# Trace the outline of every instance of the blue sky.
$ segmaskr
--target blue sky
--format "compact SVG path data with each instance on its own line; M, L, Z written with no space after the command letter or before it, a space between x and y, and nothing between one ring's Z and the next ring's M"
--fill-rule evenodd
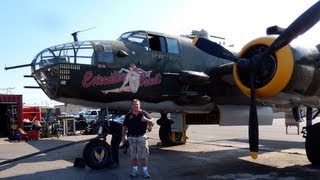
M95 27L91 30L79 33L79 40L114 40L126 31L143 29L167 33L174 35L188 34L193 30L205 29L212 35L227 37L227 43L234 44L236 49L240 49L247 42L257 37L265 35L265 30L268 26L275 25L286 27L305 10L317 1L315 0L270 0L266 1L252 0L243 0L239 1L229 0L163 0L159 1L145 0L120 0L116 1L100 0L48 0L44 1L36 0L3 0L0 7L0 21L1 25L0 32L1 41L0 50L1 56L0 77L0 93L6 93L6 88L13 88L10 93L23 95L24 102L29 105L40 104L51 104L56 102L49 100L41 90L22 88L26 85L33 86L37 85L32 78L24 78L23 75L30 75L31 71L29 67L5 71L3 67L30 63L38 52L48 47L73 41L71 33L77 31ZM301 42L315 45L320 43L320 29L319 22L315 27L303 36Z

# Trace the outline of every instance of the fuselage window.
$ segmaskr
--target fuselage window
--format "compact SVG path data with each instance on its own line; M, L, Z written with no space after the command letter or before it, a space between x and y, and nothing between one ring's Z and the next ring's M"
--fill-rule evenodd
M179 48L177 39L171 38L166 38L168 52L171 53L179 54Z

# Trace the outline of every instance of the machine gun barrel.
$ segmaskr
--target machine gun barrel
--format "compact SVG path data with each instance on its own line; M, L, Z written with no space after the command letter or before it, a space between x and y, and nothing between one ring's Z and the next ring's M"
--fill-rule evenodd
M36 86L24 86L24 88L33 89L40 89L42 87Z
M8 67L3 68L6 70L19 68L24 67L30 66L33 64L26 64L22 65L20 65Z

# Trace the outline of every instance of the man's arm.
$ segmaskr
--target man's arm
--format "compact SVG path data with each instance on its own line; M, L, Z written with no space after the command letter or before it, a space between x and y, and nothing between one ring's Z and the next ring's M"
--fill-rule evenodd
M154 124L153 119L150 115L150 114L145 112L143 115L142 119L141 117L142 121L143 122L147 122L147 125L152 127Z

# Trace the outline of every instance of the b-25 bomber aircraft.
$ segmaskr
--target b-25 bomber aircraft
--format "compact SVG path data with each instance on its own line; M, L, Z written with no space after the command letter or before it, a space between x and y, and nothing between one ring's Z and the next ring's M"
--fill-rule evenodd
M249 125L249 146L252 158L257 158L259 141L258 130L259 125L271 125L273 117L272 107L292 110L293 115L297 121L301 118L299 107L307 107L305 132L306 142L306 153L310 162L315 165L320 165L320 123L312 124L315 117L313 110L320 108L320 53L320 45L314 47L296 46L291 41L308 30L320 20L320 0L293 22L288 28L282 29L275 26L267 29L267 36L258 38L245 45L239 53L232 53L220 45L211 41L206 37L197 35L185 36L173 36L161 33L149 31L132 31L122 34L116 41L79 41L74 33L74 42L58 45L45 49L35 56L31 64L7 67L9 69L30 66L32 71L31 75L49 98L60 102L101 108L105 115L105 108L126 112L130 107L130 101L134 98L139 99L145 109L151 112L159 112L161 117L157 122L160 126L159 135L162 143L168 145L182 144L186 142L186 136L187 124ZM84 158L90 168L100 168L104 167L109 157L107 144L100 139L87 144L84 151Z

